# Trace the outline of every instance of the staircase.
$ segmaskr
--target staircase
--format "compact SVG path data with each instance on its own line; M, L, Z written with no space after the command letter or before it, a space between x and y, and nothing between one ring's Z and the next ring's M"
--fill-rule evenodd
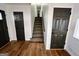
M43 34L42 27L42 18L40 17L36 17L35 20L34 25L33 38L43 38Z

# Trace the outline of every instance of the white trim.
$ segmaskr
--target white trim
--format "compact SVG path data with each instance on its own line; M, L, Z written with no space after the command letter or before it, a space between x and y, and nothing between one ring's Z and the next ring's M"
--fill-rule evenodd
M78 56L74 51L73 52L71 48L67 46L66 48L65 46L65 50L72 56Z

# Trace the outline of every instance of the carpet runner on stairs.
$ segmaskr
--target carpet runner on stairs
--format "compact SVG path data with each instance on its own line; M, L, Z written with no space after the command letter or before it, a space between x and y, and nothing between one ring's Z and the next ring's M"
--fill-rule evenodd
M42 24L42 18L41 17L37 17L35 18L34 27L33 34L33 38L42 38L43 37Z

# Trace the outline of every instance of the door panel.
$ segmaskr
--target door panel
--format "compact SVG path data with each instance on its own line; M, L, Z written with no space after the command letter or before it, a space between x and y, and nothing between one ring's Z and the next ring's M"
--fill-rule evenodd
M9 42L9 38L7 25L6 20L6 16L4 11L2 10L0 10L0 11L2 18L1 20L0 18L0 47L4 46L5 44Z
M23 16L23 12L14 12L15 25L17 37L17 40L25 40L24 33L24 29Z
M53 24L52 31L52 35L51 44L51 48L64 48L65 41L66 35L68 28L69 20L71 12L71 8L54 8L54 14L53 18L53 22L52 26Z

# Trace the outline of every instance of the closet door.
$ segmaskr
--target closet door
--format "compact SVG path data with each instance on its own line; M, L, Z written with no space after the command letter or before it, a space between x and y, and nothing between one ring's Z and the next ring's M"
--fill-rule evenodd
M4 46L5 44L9 42L9 38L7 25L6 22L6 16L4 11L0 10L0 47Z
M15 25L16 30L17 40L25 40L24 31L24 27L23 16L23 12L14 12Z
M71 13L71 8L54 8L53 22L52 26L53 24L52 29L52 35L51 44L51 48L58 49L64 49L65 42L66 36L68 30L68 26Z

